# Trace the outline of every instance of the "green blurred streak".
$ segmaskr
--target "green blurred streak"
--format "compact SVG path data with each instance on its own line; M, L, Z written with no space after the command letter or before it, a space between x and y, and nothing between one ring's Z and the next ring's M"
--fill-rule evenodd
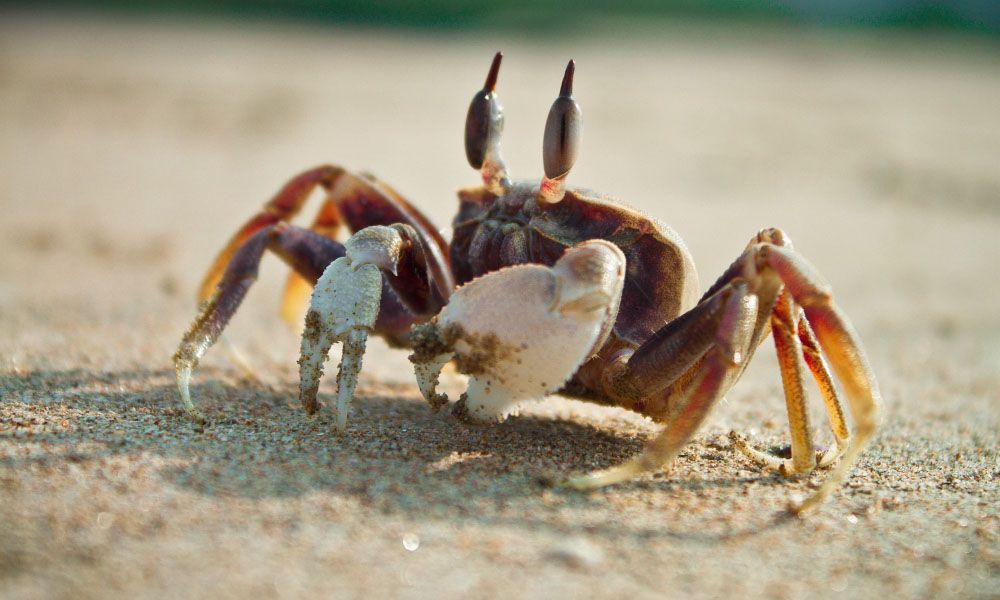
M280 20L442 29L512 29L569 34L579 23L598 24L602 18L631 19L701 19L727 21L762 21L815 24L844 27L901 27L914 29L945 28L1000 34L1000 0L783 0L761 1L718 0L711 2L700 0L505 0L472 3L453 0L379 0L375 1L351 0L54 0L46 2L6 2L24 8L63 8L100 10L122 15L194 17L208 16L227 19Z

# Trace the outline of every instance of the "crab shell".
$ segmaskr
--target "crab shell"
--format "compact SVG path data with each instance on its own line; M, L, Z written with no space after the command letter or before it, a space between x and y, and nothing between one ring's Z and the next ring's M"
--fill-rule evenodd
M419 344L414 357L425 356L426 360L415 359L414 363L432 365L431 369L418 369L422 390L432 392L440 366L450 358L455 361L458 370L470 376L468 388L454 410L456 415L477 422L501 421L514 411L521 400L541 398L560 389L582 363L604 344L617 315L625 274L625 256L613 243L595 239L572 247L551 267L535 264L511 266L478 278L457 289L435 321L437 349L422 353Z

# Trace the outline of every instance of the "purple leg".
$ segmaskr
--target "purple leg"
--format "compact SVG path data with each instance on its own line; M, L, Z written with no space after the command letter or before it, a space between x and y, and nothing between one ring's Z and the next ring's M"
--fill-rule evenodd
M746 282L737 281L720 289L718 293L695 309L695 318L704 328L700 330L692 325L689 333L701 333L700 341L707 348L699 356L685 357L690 369L697 367L692 377L683 388L684 392L679 409L675 411L662 433L649 443L643 453L629 461L611 468L571 478L565 484L576 489L592 489L633 479L638 475L661 468L674 458L702 424L712 408L744 368L758 314L757 296L749 292Z
M205 352L214 344L241 303L257 276L259 264L264 252L269 249L280 257L312 286L328 265L345 254L345 246L313 231L278 222L259 230L234 251L214 293L200 308L198 316L184 336L174 356L179 391L187 411L197 418L203 420L190 398L189 383L191 372ZM386 337L391 343L404 344L414 318L389 290L388 283L383 283L384 298L374 332Z

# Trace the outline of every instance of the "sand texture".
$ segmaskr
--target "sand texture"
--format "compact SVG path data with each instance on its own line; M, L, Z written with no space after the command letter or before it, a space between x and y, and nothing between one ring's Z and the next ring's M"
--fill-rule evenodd
M55 19L3 13L0 27L0 598L204 597L361 597L994 598L1000 597L1000 492L1000 52L994 42L936 37L679 26L653 31L621 30L545 41L536 35L449 34ZM768 449L785 447L788 436L781 385L770 341L671 470L588 495L548 489L539 477L613 465L637 453L658 427L623 411L552 397L496 428L468 428L430 410L415 387L406 353L371 345L347 435L334 436L330 410L308 419L297 405L297 337L277 317L285 268L272 256L229 330L260 379L244 378L220 346L196 370L193 392L213 423L200 428L180 412L170 357L193 316L195 286L224 239L292 174L327 160L378 173L447 226L455 208L454 189L477 182L462 157L461 134L466 107L497 47L508 54L498 87L508 115L504 149L514 176L539 176L542 127L567 57L578 60L576 91L587 129L572 182L610 193L670 224L688 242L705 286L719 275L760 227L781 226L831 283L864 340L885 396L886 423L842 490L808 519L783 518L788 499L809 492L826 473L795 482L762 473L731 450L726 434L737 429ZM330 404L334 377L327 377L319 396ZM456 394L463 382L449 375L443 387ZM814 423L823 424L816 393Z

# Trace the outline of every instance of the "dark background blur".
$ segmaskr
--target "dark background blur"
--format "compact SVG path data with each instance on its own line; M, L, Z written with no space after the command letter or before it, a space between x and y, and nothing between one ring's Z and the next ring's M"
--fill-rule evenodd
M347 1L313 0L218 0L209 2L193 0L168 1L162 0L101 0L87 1L68 0L48 2L19 2L23 7L83 8L135 15L207 15L253 19L268 18L408 27L529 29L564 33L581 24L608 17L654 19L686 18L759 21L785 23L810 23L842 27L946 28L1000 34L1000 3L995 0L794 0L756 1L720 0L712 2L693 0L633 0L626 2L610 0L506 0L487 2L460 2L453 0L430 0L411 2L405 0Z

